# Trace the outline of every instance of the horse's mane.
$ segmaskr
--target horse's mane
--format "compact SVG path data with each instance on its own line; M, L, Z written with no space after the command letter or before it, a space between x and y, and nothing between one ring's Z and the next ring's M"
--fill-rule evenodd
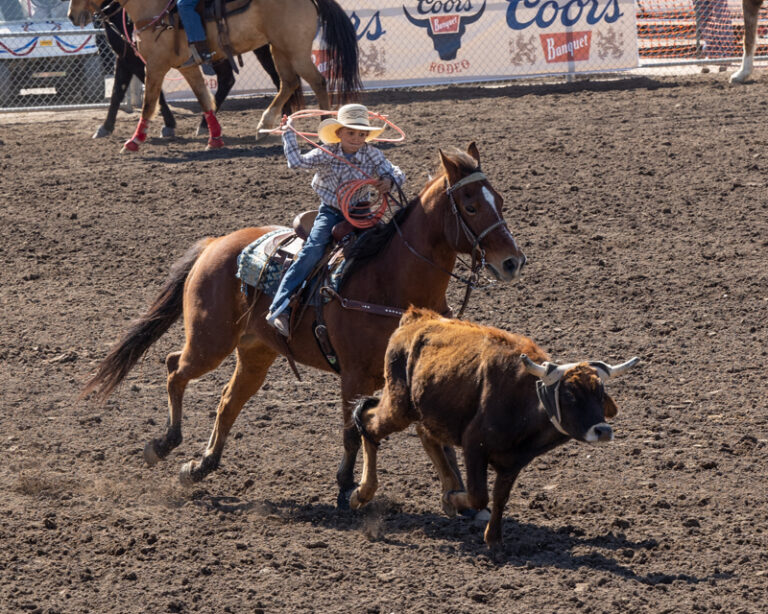
M396 232L398 226L402 225L419 200L420 196L413 199L404 207L399 210L387 223L366 232L351 249L346 257L351 262L345 274L346 278L364 263L384 249ZM464 174L469 174L479 169L478 161L467 153L453 147L443 152L444 156L454 164ZM425 189L442 180L446 174L445 168L440 161L435 178L428 183Z

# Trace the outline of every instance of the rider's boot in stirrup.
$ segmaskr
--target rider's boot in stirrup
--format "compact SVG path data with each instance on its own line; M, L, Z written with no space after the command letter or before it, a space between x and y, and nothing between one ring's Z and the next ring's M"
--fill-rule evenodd
M191 54L190 57L180 68L185 68L203 64L210 64L213 58L213 54L210 50L207 41L196 41L189 45Z

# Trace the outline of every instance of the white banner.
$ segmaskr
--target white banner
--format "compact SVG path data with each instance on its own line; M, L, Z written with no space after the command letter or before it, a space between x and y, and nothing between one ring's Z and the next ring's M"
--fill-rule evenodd
M497 80L525 76L586 73L635 68L639 64L634 0L507 0L503 2L480 0L338 0L355 25L360 49L360 70L364 85L368 89ZM251 53L243 58L246 63L232 91L236 94L274 92L274 87ZM192 96L179 74L172 70L163 89L175 98ZM322 67L323 53L316 40L315 63ZM209 77L209 85L215 89L215 77Z

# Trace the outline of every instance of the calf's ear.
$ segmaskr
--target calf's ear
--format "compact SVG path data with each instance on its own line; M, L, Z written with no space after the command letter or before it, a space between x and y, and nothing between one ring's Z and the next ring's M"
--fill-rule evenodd
M603 402L604 414L606 418L612 418L616 416L618 412L618 409L615 403L610 396L606 393L603 398Z

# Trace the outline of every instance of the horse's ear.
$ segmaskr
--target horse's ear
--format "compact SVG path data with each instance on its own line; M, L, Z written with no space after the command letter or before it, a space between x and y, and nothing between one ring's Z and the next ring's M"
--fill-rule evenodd
M448 178L450 184L452 184L459 180L461 177L458 167L455 162L445 155L443 151L439 148L439 153L441 164Z
M474 158L477 162L478 166L480 166L480 159L479 152L477 148L476 144L473 140L469 145L467 149L467 153Z

